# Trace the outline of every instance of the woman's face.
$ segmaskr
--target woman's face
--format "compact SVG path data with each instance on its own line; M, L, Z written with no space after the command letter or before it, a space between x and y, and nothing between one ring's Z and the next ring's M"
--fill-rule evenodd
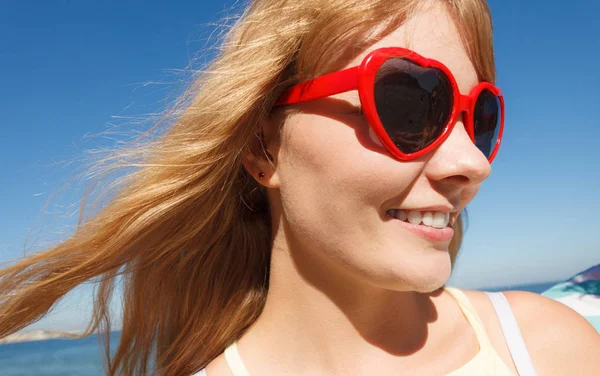
M270 192L270 199L277 201L276 207L287 229L287 241L303 252L310 252L314 258L377 286L398 290L433 291L448 281L451 270L449 247L452 229L432 230L424 225L415 226L390 217L387 211L394 209L417 212L449 213L451 226L461 211L475 195L481 183L490 174L490 166L486 158L471 141L460 118L446 141L438 148L424 157L408 162L401 162L393 158L372 134L364 117L356 111L359 104L358 93L354 91L295 106L299 112L289 116L282 129L277 151L275 176L278 189ZM410 48L423 56L441 61L451 70L462 93L468 93L478 83L477 74L462 45L459 34L450 16L441 6L433 6L417 15L352 61L347 67L359 65L366 54L376 48L392 46ZM422 235L429 230L434 236Z

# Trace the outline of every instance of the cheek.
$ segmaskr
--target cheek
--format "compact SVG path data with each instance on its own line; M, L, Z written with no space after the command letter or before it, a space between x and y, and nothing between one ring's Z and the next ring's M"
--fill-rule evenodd
M415 179L419 177L423 167L423 163L402 163L392 158L380 144L364 120L352 119L345 123L327 117L305 114L295 116L283 129L278 172L280 176L282 194L289 193L286 198L302 200L306 205L310 202L319 202L327 206L335 205L335 210L350 211L353 206L371 206L373 210L378 210L385 201L399 195L411 186Z
M285 219L289 223L296 240L305 243L308 249L318 248L344 263L363 268L373 267L378 261L375 257L367 261L368 249L382 249L384 242L389 241L389 236L385 236L382 223L384 205L400 199L422 172L422 163L399 163L369 139L368 127L355 127L324 117L303 114L295 116L283 129L278 165L281 201Z
M480 184L479 184L467 187L462 191L461 196L461 202L465 204L462 204L465 206L475 197L479 190L480 186Z

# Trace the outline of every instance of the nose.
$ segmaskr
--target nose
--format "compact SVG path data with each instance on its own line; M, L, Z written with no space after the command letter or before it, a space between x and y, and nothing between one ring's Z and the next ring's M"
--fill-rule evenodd
M491 171L491 167L486 156L478 149L469 136L465 128L461 117L455 125L449 136L434 152L427 164L425 173L430 180L463 186L480 184L488 177Z

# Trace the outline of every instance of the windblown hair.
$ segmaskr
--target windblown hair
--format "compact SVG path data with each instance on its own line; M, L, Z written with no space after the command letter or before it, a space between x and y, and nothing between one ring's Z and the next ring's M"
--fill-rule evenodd
M96 332L104 333L107 375L181 375L190 374L205 366L243 333L261 313L268 288L271 235L271 226L267 200L258 185L242 166L242 157L248 153L256 153L260 123L269 116L278 93L290 85L340 68L365 47L399 25L425 2L417 0L254 0L225 35L218 54L208 68L191 84L176 121L158 138L119 152L100 168L101 172L136 167L135 172L124 175L110 191L101 193L110 199L89 218L81 217L75 232L67 240L45 251L31 255L0 271L0 338L19 330L41 318L69 291L86 281L98 281L94 309L86 335ZM485 0L433 0L443 2L456 20L466 49L481 81L495 82L491 18ZM115 354L110 356L108 343L111 324L109 303L119 275L124 286L122 334ZM462 237L462 224L459 220L451 247L452 261L456 258ZM83 201L81 212L92 209L94 204Z

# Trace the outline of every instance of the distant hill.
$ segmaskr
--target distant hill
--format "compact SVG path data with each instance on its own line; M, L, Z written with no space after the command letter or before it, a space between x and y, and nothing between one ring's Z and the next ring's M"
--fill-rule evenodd
M23 332L15 333L0 339L0 344L4 344L22 342L38 341L43 340L62 338L74 338L74 336L78 335L82 332L76 331L71 331L61 332L53 330L48 330L39 329Z

